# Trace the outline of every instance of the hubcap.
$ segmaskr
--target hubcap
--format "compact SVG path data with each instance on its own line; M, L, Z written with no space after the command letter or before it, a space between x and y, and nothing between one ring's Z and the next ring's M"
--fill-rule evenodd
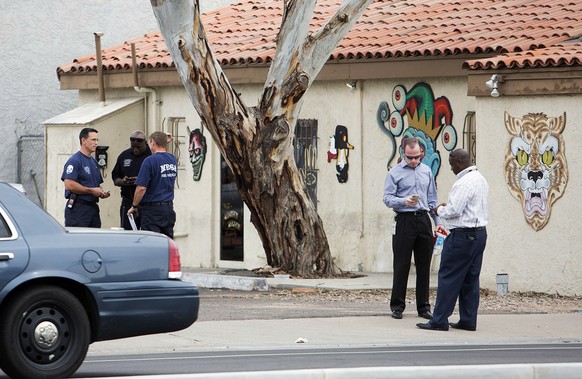
M58 339L58 330L56 326L51 322L47 321L42 321L44 322L39 323L35 329L34 336L35 340L37 344L44 348L48 348L52 347L54 341Z

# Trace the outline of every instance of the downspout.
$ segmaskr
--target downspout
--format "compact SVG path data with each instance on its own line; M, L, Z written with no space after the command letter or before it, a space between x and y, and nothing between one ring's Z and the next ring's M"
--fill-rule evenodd
M105 96L104 83L102 61L101 38L104 34L103 32L94 32L95 39L96 57L97 70L98 82L99 100L101 106L105 106Z
M144 132L146 134L146 138L150 134L149 130L148 115L148 94L151 94L154 106L153 111L153 128L154 132L157 128L158 120L158 107L160 103L158 99L158 94L155 88L147 87L143 87L139 86L138 71L136 57L135 43L131 43L132 64L134 84L134 90L139 93L145 94L144 97L145 98L144 105L144 116L145 121Z

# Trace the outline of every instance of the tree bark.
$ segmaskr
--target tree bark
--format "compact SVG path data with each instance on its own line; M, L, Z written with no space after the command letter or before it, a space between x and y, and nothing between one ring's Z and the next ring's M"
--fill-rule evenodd
M231 86L209 47L200 17L198 0L151 0L154 13L178 72L194 106L233 173L241 197L251 212L251 221L256 228L263 244L268 264L300 277L317 277L334 275L335 270L322 221L308 195L292 155L294 131L303 96L337 44L348 31L372 0L346 0L327 24L314 34L309 34L309 25L317 0L285 0L282 26L278 35L277 51L271 65L259 104L252 108L246 107Z

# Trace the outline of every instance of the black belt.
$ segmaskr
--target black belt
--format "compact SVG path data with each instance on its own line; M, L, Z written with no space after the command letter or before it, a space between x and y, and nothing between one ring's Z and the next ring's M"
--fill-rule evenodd
M484 226L480 226L482 227L467 228L461 227L463 228L454 228L450 230L452 231L468 232L472 232L484 230L487 228Z
M173 202L171 201L166 201L162 202L152 202L140 203L140 206L162 206L173 205Z
M77 198L76 197L75 202L82 204L93 206L97 206L97 202L95 201L89 201Z
M422 216L427 214L429 212L426 210L415 210L417 211L403 212L396 212L399 214L413 215L419 217L417 216Z

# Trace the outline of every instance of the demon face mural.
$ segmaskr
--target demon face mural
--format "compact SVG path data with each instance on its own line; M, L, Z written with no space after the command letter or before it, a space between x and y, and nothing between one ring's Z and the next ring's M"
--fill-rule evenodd
M196 129L190 132L189 155L193 170L193 181L199 181L202 173L202 170L207 150L206 138L202 133L200 129Z
M435 99L432 89L427 83L421 82L416 84L408 91L403 85L398 85L393 88L391 101L392 107L386 102L381 102L377 111L377 121L380 128L390 139L392 149L387 168L390 169L390 163L398 151L399 155L398 162L403 159L402 146L398 149L395 137L402 135L403 138L416 137L420 140L423 155L422 162L430 167L435 178L441 166L441 158L437 146L437 140L440 134L442 143L446 150L450 151L455 148L457 141L457 135L453 123L453 112L448 99L443 96Z
M553 203L563 195L568 179L564 140L562 135L566 122L566 113L558 117L549 117L542 113L531 113L520 118L512 117L506 111L505 116L505 127L512 136L506 150L505 169L507 185L511 193L521 204L526 222L536 231L542 229L549 221Z

